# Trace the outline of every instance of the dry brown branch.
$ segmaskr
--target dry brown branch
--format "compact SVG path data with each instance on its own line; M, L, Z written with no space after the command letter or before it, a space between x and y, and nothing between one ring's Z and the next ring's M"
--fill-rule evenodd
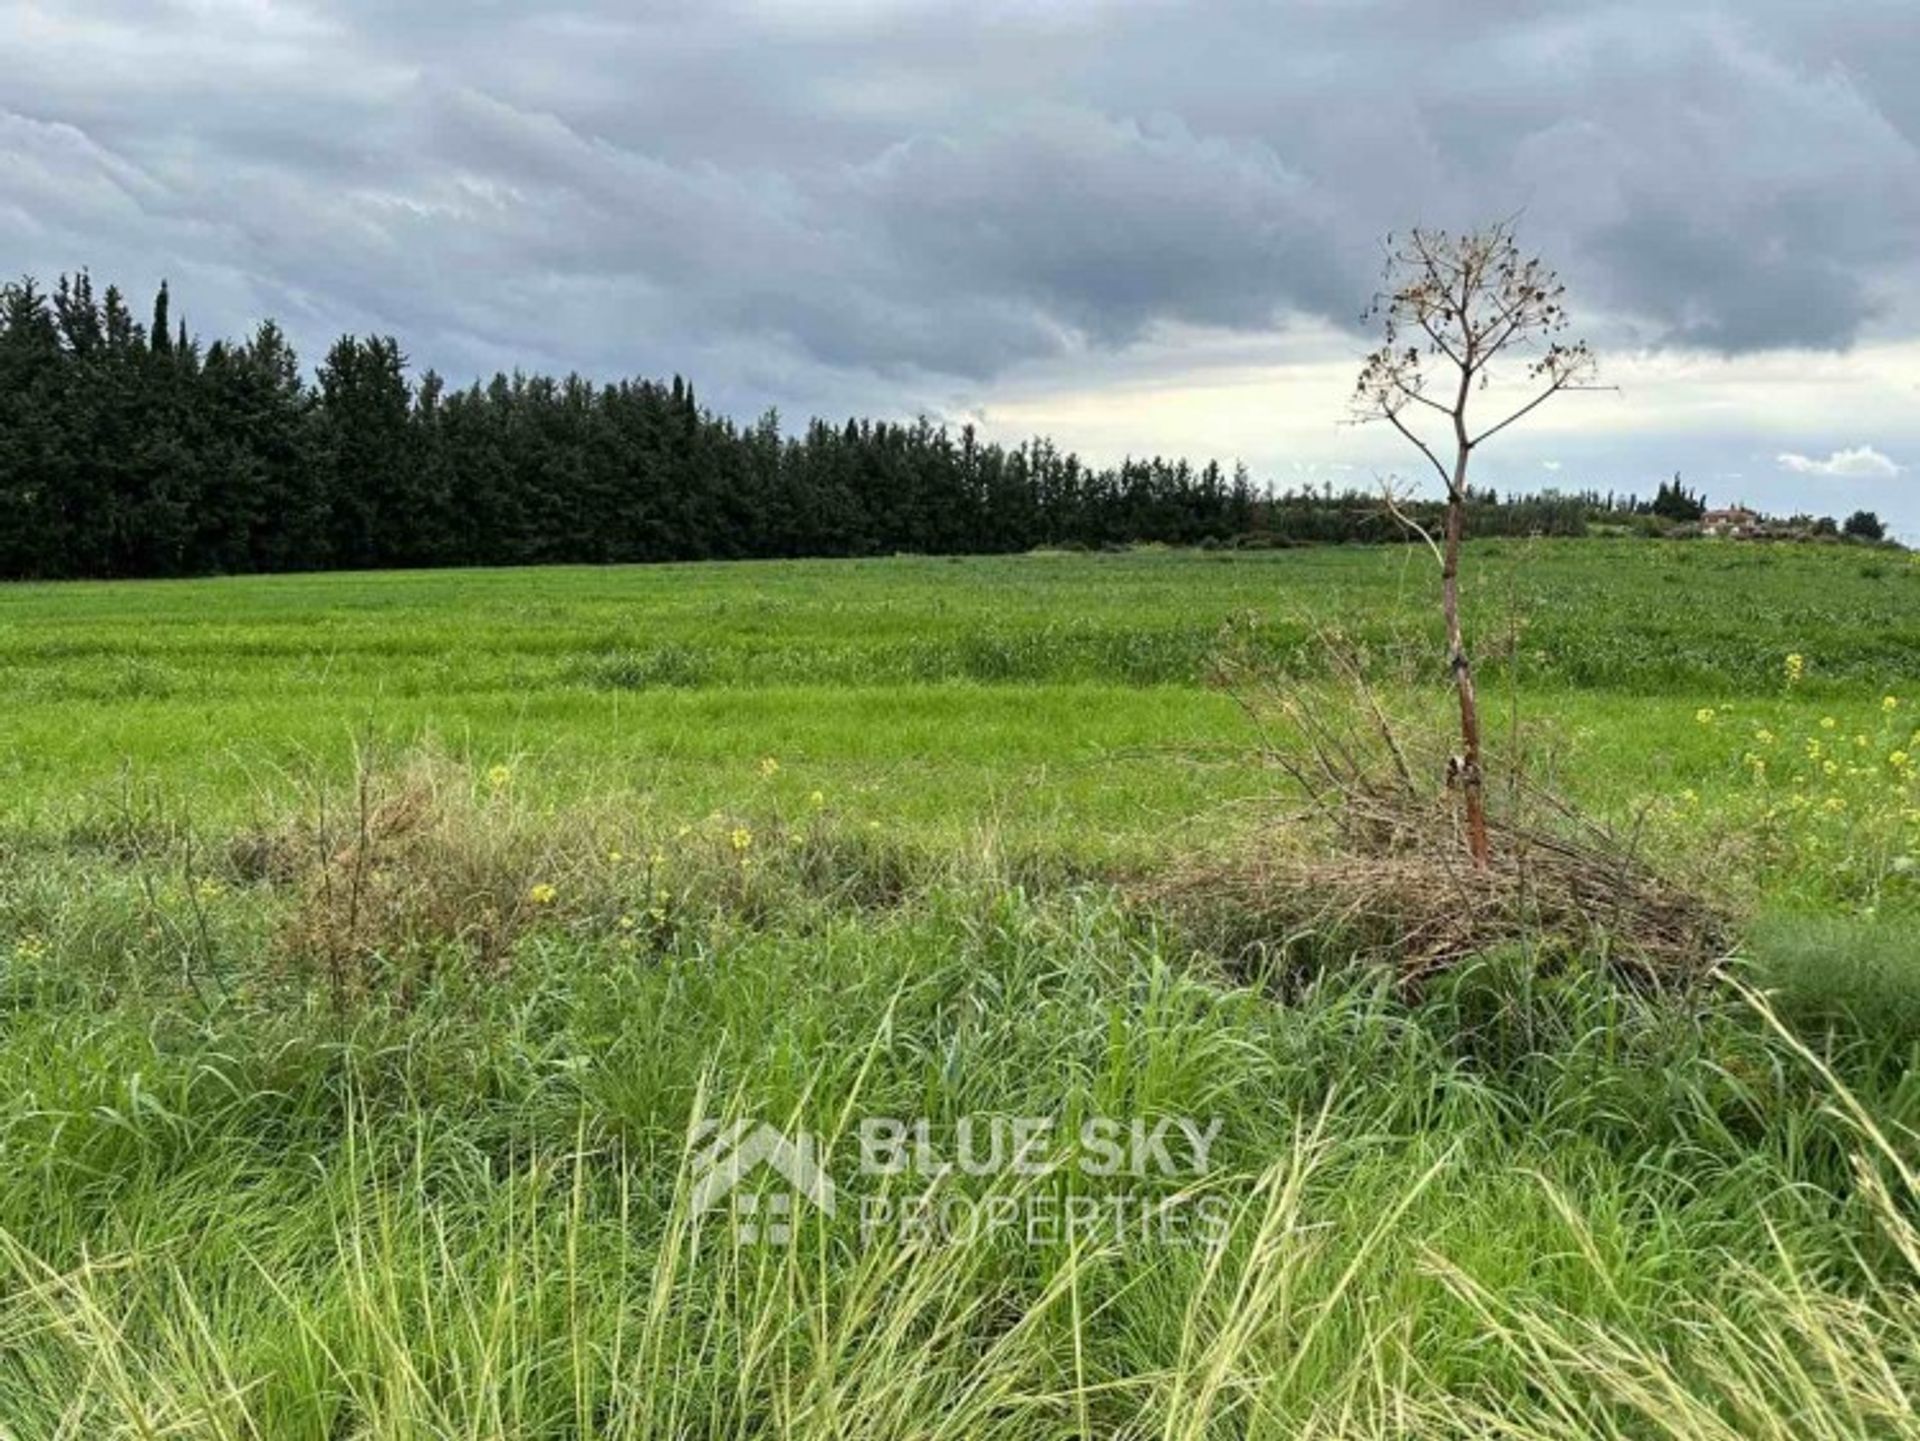
M1303 830L1296 818L1256 827L1232 855L1198 857L1143 884L1144 896L1185 920L1209 946L1235 955L1314 948L1318 960L1354 957L1390 964L1408 986L1467 958L1515 945L1596 957L1639 985L1692 986L1710 973L1728 941L1728 923L1703 891L1642 854L1639 819L1622 831L1530 781L1518 755L1508 759L1513 772L1486 816L1492 847L1482 865L1459 843L1457 812L1442 786L1419 778L1436 774L1430 757L1409 739L1414 729L1395 718L1353 651L1323 633L1319 638L1335 683L1261 680L1242 670L1234 680L1237 695L1252 714L1277 713L1287 725L1268 729L1269 759L1304 795L1321 825Z
M1486 866L1490 850L1475 679L1460 612L1459 580L1472 453L1481 445L1563 392L1596 388L1594 360L1585 342L1558 339L1568 324L1561 282L1541 260L1521 255L1511 220L1461 234L1419 229L1385 247L1385 290L1376 297L1370 313L1381 321L1383 345L1365 358L1353 395L1353 416L1359 423L1384 421L1419 452L1442 482L1446 502L1445 523L1438 541L1408 517L1388 483L1381 488L1388 512L1425 542L1439 563L1449 666L1459 705L1460 750L1447 764L1464 809L1467 848L1475 866ZM1526 355L1530 397L1500 419L1477 430L1468 417L1475 394L1486 391L1496 367L1508 355ZM1422 434L1416 420L1423 414L1440 418L1433 438ZM1429 394L1430 382L1447 400Z

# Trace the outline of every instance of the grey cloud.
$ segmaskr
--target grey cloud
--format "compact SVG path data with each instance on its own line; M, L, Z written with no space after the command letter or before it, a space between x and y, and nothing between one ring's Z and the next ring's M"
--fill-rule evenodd
M1158 319L1227 326L1265 326L1284 308L1350 316L1361 276L1343 260L1329 204L1264 146L1196 137L1177 121L1160 117L1143 125L1070 113L1029 117L1020 129L1002 128L969 140L921 139L893 148L858 178L858 193L876 209L890 250L917 258L938 289L1021 297L1102 344L1125 344Z
M585 1L533 10L496 4L0 4L0 32L22 42L0 117L0 246L39 274L83 264L137 284L171 272L192 319L227 330L274 309L310 348L344 327L398 331L421 361L454 373L518 361L602 372L708 368L704 393L745 406L867 389L869 409L991 379L1027 362L1109 354L1171 325L1257 331L1299 315L1349 325L1371 289L1379 231L1418 221L1459 224L1525 207L1527 236L1569 275L1579 315L1604 334L1731 353L1780 345L1836 347L1919 323L1920 152L1909 72L1920 51L1910 6L1874 0L1811 21L1791 0L1742 5L1372 4L891 4L640 6Z
M1920 225L1920 152L1845 73L1831 67L1807 68L1758 50L1752 33L1714 24L1680 28L1663 46L1611 44L1597 54L1592 80L1605 93L1642 97L1638 106L1594 104L1608 151L1581 150L1567 181L1606 199L1571 243L1592 257L1598 294L1660 323L1671 341L1732 353L1778 346L1841 347L1854 340L1882 310L1888 288L1911 283L1915 254L1909 240Z
M1704 349L1733 353L1783 346L1844 348L1880 310L1863 277L1817 247L1821 227L1812 224L1797 233L1776 223L1746 221L1741 216L1703 217L1652 201L1641 201L1627 219L1606 226L1594 241L1595 253L1615 271L1614 291L1664 322L1668 338Z

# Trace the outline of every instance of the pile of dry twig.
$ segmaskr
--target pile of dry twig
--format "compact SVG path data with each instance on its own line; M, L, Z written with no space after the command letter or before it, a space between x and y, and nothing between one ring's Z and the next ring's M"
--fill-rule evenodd
M1712 971L1728 942L1728 923L1702 890L1643 852L1639 835L1594 818L1514 770L1489 787L1491 856L1483 867L1469 856L1446 757L1410 745L1411 728L1395 721L1352 666L1344 666L1339 684L1242 699L1258 715L1271 762L1292 781L1289 814L1253 826L1231 853L1196 857L1147 883L1148 896L1203 932L1208 945L1239 956L1357 958L1390 963L1410 985L1464 959L1516 946L1600 960L1636 983L1664 988L1693 985Z

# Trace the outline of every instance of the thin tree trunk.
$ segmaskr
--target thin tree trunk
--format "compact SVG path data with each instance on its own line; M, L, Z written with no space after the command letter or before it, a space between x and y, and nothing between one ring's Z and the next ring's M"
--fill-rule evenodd
M1478 711L1472 667L1464 645L1459 606L1458 573L1465 518L1464 475L1458 478L1449 497L1443 552L1442 595L1450 664L1459 700L1462 749L1457 780L1464 797L1469 851L1476 869L1484 869L1489 862L1490 850L1485 808ZM1459 470L1464 471L1466 457L1462 456Z

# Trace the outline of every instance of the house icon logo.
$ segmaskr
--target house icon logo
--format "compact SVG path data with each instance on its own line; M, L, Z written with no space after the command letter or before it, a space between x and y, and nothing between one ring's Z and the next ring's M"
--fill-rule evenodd
M700 1121L693 1132L691 1210L698 1215L727 1203L738 1239L751 1243L763 1240L781 1246L791 1240L791 1224L797 1197L829 1216L835 1211L835 1187L819 1161L814 1137L802 1131L791 1137L764 1122L741 1120L725 1123L714 1118ZM742 1183L763 1167L785 1184L785 1188L767 1191L742 1189Z

